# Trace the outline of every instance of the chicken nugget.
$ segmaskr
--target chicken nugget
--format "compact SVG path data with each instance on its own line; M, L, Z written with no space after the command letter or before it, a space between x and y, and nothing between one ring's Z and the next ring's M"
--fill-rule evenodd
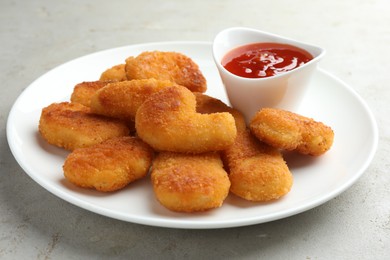
M89 147L76 149L66 157L63 167L64 175L67 180L76 185L83 188L90 188L105 192L109 192L118 190L137 180L146 176L152 163L153 151L148 145L138 138L134 137L126 136L111 139Z
M93 81L91 82L83 82L79 83L75 86L70 98L71 102L75 103L79 103L86 106L90 106L92 96L100 89L107 85L110 82L104 81Z
M231 147L222 152L225 164L227 166L231 183L230 191L234 194L249 201L263 202L278 199L288 193L291 189L293 182L293 177L279 150L259 141L250 132L248 128L247 130L238 132L235 142Z
M129 121L134 121L136 112L141 104L152 94L162 89L176 84L167 80L145 79L140 80L134 80L117 82L108 84L103 88L99 89L93 96L91 100L91 109L94 113L117 118Z
M193 155L168 152L160 152L157 156L153 163L151 173L151 178L156 198L163 206L173 211L184 212L192 212L203 211L219 207L222 205L229 192L230 182L218 153L210 153Z
M288 193L291 189L293 182L293 177L281 154L278 150L259 141L252 135L246 125L244 116L239 111L228 106L218 99L202 94L196 94L197 100L197 111L203 113L223 112L224 111L230 112L234 117L237 128L237 135L234 144L221 152L224 164L229 173L229 177L231 184L230 190L233 194L250 201L262 202L277 199Z
M83 105L76 103L63 102L61 103L54 103L42 109L39 124L39 131L42 137L50 144L70 150L82 147L86 147L114 137L125 136L129 134L129 129L124 122L114 119L101 116L91 113L89 108Z
M165 151L191 153L200 153L225 149L233 143L236 136L236 130L234 118L230 113L225 112L221 113L201 114L196 112L196 99L193 93L186 88L181 86L175 86L162 89L158 92L153 94L141 105L136 114L135 123L137 135L156 150L161 151Z
M118 64L104 71L101 75L99 81L112 81L114 82L127 80L127 78L125 68L125 64Z
M216 98L207 95L203 93L200 93L196 92L194 94L196 98L196 110L198 113L205 114L215 113L226 112L230 113L234 117L237 130L246 128L246 123L242 113L235 109L229 106L220 100Z
M250 129L255 136L264 142L279 149L290 150L294 150L300 153L314 156L318 156L323 154L331 148L334 138L334 131L329 127L322 123L292 112L273 108L264 108L258 111L250 123Z
M129 79L141 79L154 78L162 80L168 80L186 87L194 92L205 92L207 88L206 80L196 63L190 58L181 53L173 52L168 52L154 51L152 52L144 52L136 57L130 57L126 59L126 64L125 68L127 77Z

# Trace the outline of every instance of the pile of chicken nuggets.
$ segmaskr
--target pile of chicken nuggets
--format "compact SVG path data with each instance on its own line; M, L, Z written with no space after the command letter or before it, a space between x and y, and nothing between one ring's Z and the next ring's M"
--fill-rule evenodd
M48 143L71 151L63 164L64 177L70 182L80 187L106 192L116 191L149 174L156 199L166 208L179 212L198 212L220 207L230 192L248 201L263 202L279 199L290 191L293 184L293 176L281 153L286 150L314 156L322 155L331 148L334 136L332 129L320 122L291 112L272 108L261 109L247 126L242 113L219 100L203 93L207 90L206 80L196 63L184 54L174 52L146 51L134 57L128 57L123 64L116 65L102 72L98 81L80 83L75 86L69 102L54 103L42 109L39 125L39 132Z

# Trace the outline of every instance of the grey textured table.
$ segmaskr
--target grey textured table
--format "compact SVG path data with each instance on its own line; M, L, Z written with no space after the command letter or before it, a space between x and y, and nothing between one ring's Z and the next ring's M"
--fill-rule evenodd
M390 127L389 110L390 90L389 86L390 54L390 2L386 0L338 1L311 1L307 0L289 1L228 0L220 1L181 1L177 0L157 1L85 1L50 1L46 0L26 1L2 0L0 4L0 80L1 84L0 107L0 259L150 259L217 258L260 259L383 259L390 256L390 177L389 173ZM159 228L123 222L86 211L56 197L34 182L19 166L10 152L6 137L6 120L14 101L31 82L47 71L71 59L97 51L120 46L148 42L185 40L198 41L212 41L216 33L222 29L231 26L246 26L268 31L320 45L328 51L320 66L348 83L369 105L377 121L380 135L378 150L371 164L361 178L348 190L325 204L300 214L273 222L238 228L207 230L194 230Z

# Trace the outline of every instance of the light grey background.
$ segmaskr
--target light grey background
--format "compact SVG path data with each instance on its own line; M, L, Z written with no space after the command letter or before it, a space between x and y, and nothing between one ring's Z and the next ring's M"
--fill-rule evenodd
M44 0L25 1L1 0L0 5L0 150L0 259L175 259L261 259L383 259L390 256L390 185L389 166L390 126L389 122L390 78L390 0L330 0L326 1L300 0L295 1L225 0L216 1L202 0L129 1L75 0L54 1ZM146 42L186 40L212 41L217 32L229 26L248 26L323 46L328 51L320 66L350 84L369 105L378 121L380 138L377 154L364 175L347 191L325 204L304 213L274 222L245 227L215 230L184 230L152 227L123 222L98 215L79 208L61 200L45 190L26 175L13 158L6 141L6 121L13 102L30 83L45 72L69 60L97 51L120 46ZM350 129L352 134L360 129Z

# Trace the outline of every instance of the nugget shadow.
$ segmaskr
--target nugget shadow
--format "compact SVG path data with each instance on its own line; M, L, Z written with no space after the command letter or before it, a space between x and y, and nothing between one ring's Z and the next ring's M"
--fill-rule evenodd
M40 148L46 152L59 157L65 158L70 152L70 151L58 147L50 144L45 140L42 137L39 132L40 131L35 131L35 140L37 144Z
M303 168L313 164L316 162L317 158L313 156L300 154L296 152L292 151L284 151L283 153L283 157L287 164L290 169L292 169Z

